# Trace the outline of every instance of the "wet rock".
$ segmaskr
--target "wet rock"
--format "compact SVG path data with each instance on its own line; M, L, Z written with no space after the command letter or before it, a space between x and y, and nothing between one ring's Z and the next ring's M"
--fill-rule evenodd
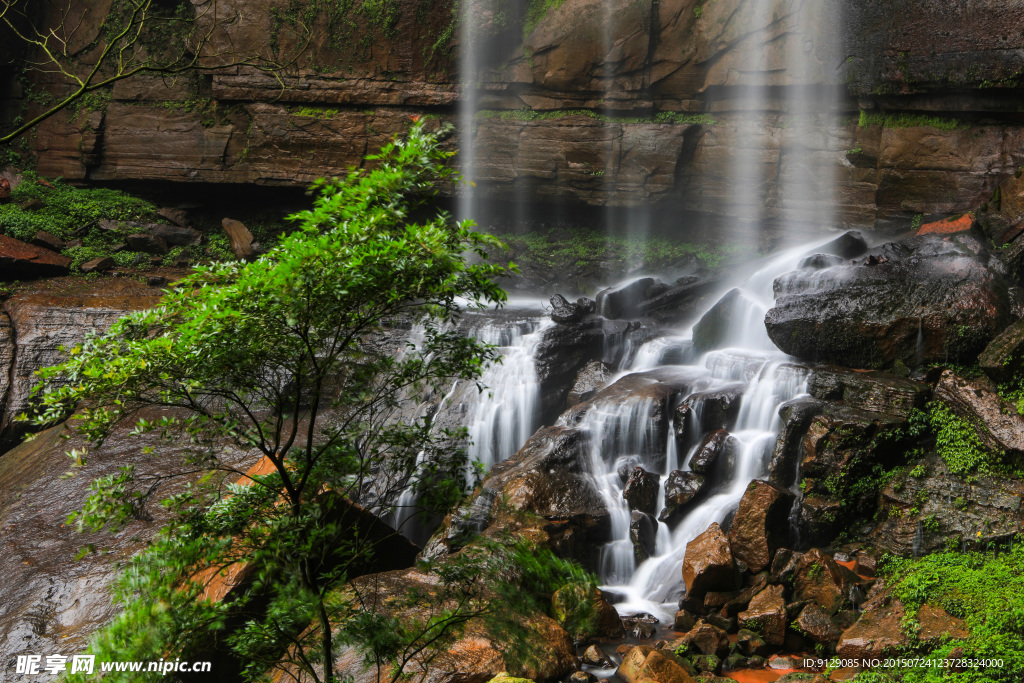
M613 375L614 368L609 364L598 361L591 361L580 371L568 395L568 406L572 407L590 399L602 388L606 385Z
M38 231L31 241L33 245L59 253L66 248L67 244L64 240L46 231Z
M866 606L857 622L844 632L837 643L836 650L837 657L865 659L879 657L892 653L909 645L909 639L902 627L902 621L905 613L903 605L897 599L886 596Z
M735 589L738 577L728 537L716 522L686 546L682 570L688 599L700 599L709 591L725 591Z
M882 520L868 537L876 552L886 552L906 557L944 550L951 541L959 547L979 549L1024 532L1024 483L1017 479L980 475L967 479L951 474L942 459L933 453L912 463L884 487L881 493L880 516ZM857 555L858 567L864 562L864 570L857 573L874 574L875 558ZM919 471L921 476L911 476Z
M628 683L638 683L655 681L659 683L693 683L693 679L682 666L673 656L648 646L639 645L629 650L618 669L616 674Z
M995 451L1006 451L1014 455L1024 455L1024 416L1018 415L1012 405L1002 400L989 382L982 378L970 379L959 376L951 370L946 370L941 375L935 389L936 398L944 402L958 415L972 424L983 445Z
M798 265L798 269L808 269L819 270L846 264L848 260L840 257L828 254L813 254L800 261Z
M116 264L112 258L106 257L102 257L87 261L81 264L80 269L83 273L98 272L104 272L110 270L116 266Z
M743 296L739 289L733 289L721 298L698 322L693 329L693 337L694 347L697 352L701 353L724 346L733 336L733 324L740 319L740 310L744 305Z
M163 255L167 254L169 250L168 245L161 237L150 234L134 234L127 237L127 246L131 251L140 252L156 255Z
M185 226L161 224L152 224L148 226L150 234L163 240L170 246L193 246L201 244L203 239L202 233L190 227Z
M623 420L620 424L630 423L630 430L642 430L642 438L636 438L630 449L629 455L639 456L647 469L656 471L664 468L667 447L671 423L669 408L674 397L691 385L695 374L686 368L665 367L643 372L629 374L595 394L592 398L569 409L559 417L557 424L568 426L578 426L592 409L606 411L613 405Z
M757 573L769 567L775 551L786 543L788 534L788 520L795 496L789 492L764 481L752 481L743 495L729 532L730 542L734 558L747 564L751 572Z
M0 452L17 441L29 429L27 424L14 421L13 417L28 410L31 389L39 381L34 373L44 367L57 364L67 357L60 347L70 349L81 342L89 332L103 333L124 314L158 305L161 293L133 280L124 279L119 281L102 280L89 283L79 283L73 288L23 288L4 303L0 318L0 370L5 370L0 376Z
M25 243L6 236L0 235L0 281L28 280L69 274L71 259L55 253L49 249Z
M868 248L866 241L863 236L859 231L849 231L815 250L821 254L833 255L845 259L850 259L858 257L865 253Z
M577 373L589 363L595 361L613 364L618 362L621 351L616 353L630 328L629 322L621 321L610 321L594 318L571 324L556 324L544 330L535 355L535 365L543 403L542 408L545 413L559 412L564 408L568 394L576 381Z
M626 637L631 637L640 640L652 640L657 634L657 619L650 615L641 613L643 614L622 617L620 621L626 635Z
M844 567L837 564L832 557L815 548L802 555L794 571L794 596L796 600L804 600L815 603L830 616L839 612L847 602L851 585L856 582L857 577Z
M640 317L639 303L651 297L653 292L660 288L663 292L666 288L664 284L650 277L642 277L620 286L603 290L596 296L596 308L599 314L609 319L632 318Z
M725 657L728 652L730 643L726 631L701 619L684 637L690 643L692 648L706 655L715 655L719 657Z
M827 644L836 642L842 634L842 631L837 623L817 605L812 603L804 607L795 621L797 626L802 633L818 644Z
M738 414L742 397L747 385L743 383L732 383L716 389L691 393L677 408L675 413L677 429L703 432L727 428L734 424ZM695 425L691 415L700 415L700 421ZM688 431L681 435L686 441Z
M740 651L747 656L760 656L764 657L770 654L771 648L759 634L747 629L739 629L737 636L737 645Z
M747 610L741 612L738 616L738 622L741 629L756 631L767 645L778 647L784 644L787 621L787 617L783 585L770 585L753 597Z
M647 471L641 467L635 467L631 472L622 492L623 499L627 501L630 510L643 512L651 516L656 512L656 507L661 476Z
M552 307L551 318L555 323L572 323L579 322L585 315L584 310L577 304L571 303L560 294L556 294L550 298L550 303Z
M829 281L823 285L820 274L801 270L776 280L778 295L765 320L769 337L782 351L809 361L839 363L847 366L869 368L901 362L911 367L938 362L970 363L1010 322L1010 304L1007 283L973 250L982 248L968 236L947 241L938 236L923 236L880 248L881 260L828 270Z
M222 226L230 241L232 251L239 260L251 260L255 259L257 255L253 246L254 238L252 234L244 224L239 221L228 218L224 218L222 222Z
M786 548L781 548L776 553L773 559L771 567L769 571L769 580L773 583L782 583L791 584L793 575L799 562L804 553L795 552Z
M570 683L591 683L596 680L593 675L585 671L575 671L569 678Z
M693 314L694 309L712 292L719 281L708 274L701 273L682 277L676 280L674 284L663 291L653 290L660 292L637 304L637 309L646 316L650 316L663 322L681 320Z
M769 481L780 488L787 488L796 484L796 473L801 454L802 439L812 419L824 411L824 404L820 401L812 398L802 397L784 403L778 411L782 424L769 465Z
M675 470L668 475L665 484L665 507L658 516L660 521L671 525L680 520L690 509L690 504L703 489L706 482L706 476L690 471Z
M0 204L5 204L10 202L11 196L11 182L5 178L0 178Z
M611 661L601 647L595 644L588 647L585 651L582 658L585 663L591 666L602 668L609 668L612 666ZM621 622L619 627L621 631Z
M597 312L596 300L586 297L579 297L575 303L585 314L593 314Z
M552 595L552 613L556 621L572 636L577 639L597 637L602 638L615 639L624 637L623 625L616 610L605 598L601 591L596 589L586 593L577 585L569 585L561 588Z
M639 564L656 554L657 522L652 515L640 511L635 509L631 514L629 532L630 540L633 546L635 562Z
M161 443L154 435L132 436L130 425L117 428L102 446L89 448L88 466L77 477L62 478L58 475L69 467L66 451L87 446L76 435L65 441L66 427L58 426L40 433L35 439L20 444L0 456L0 526L3 548L0 559L3 582L3 614L0 620L0 660L5 664L24 652L84 652L92 635L120 612L120 606L112 601L110 587L119 572L118 566L144 549L167 521L167 511L158 504L145 505L119 532L78 533L65 521L71 513L80 510L94 477L116 475L120 466L135 466L140 474L180 475L182 484L195 479L182 464L185 454L178 444ZM227 447L218 453L225 467L246 471L260 456ZM104 549L73 561L77 552L88 543ZM166 412L147 411L139 417L157 419ZM152 446L153 455L143 451Z
M696 670L703 673L695 680L702 682L710 680L715 681L715 674L720 672L722 667L722 660L716 655L696 655L690 658L692 663Z
M1024 320L1019 320L1007 328L990 343L978 357L978 365L992 380L998 383L1009 380L1019 374L1024 367Z
M938 645L941 641L967 639L971 635L964 620L948 614L945 610L926 603L919 608L917 615L918 628L917 639L921 642L931 645Z
M686 610L678 610L675 616L674 623L674 630L684 632L686 632L693 628L698 620L694 614Z
M163 276L149 276L146 281L148 286L153 287L166 287L169 281L167 277Z
M561 680L579 669L573 638L552 619L543 613L534 613L523 621L524 633L521 644L534 655L525 661L511 655L502 633L493 632L484 620L471 620L455 638L424 652L431 665L422 679L426 683L442 683L465 679L466 673L471 672L477 681L488 681L500 675L534 681ZM361 600L375 603L378 611L399 622L410 621L422 616L422 603L408 597L415 594L430 595L436 591L437 575L425 573L415 568L364 576L353 581ZM335 659L336 671L343 671L361 683L377 680L378 669L374 666L367 666L362 651L350 646L340 646Z
M815 367L808 381L808 393L814 398L830 401L843 401L852 407L864 411L884 413L906 418L913 409L922 409L930 397L932 389L928 384L877 371L861 372L835 366Z
M691 470L699 474L707 474L711 472L716 462L726 450L729 437L728 431L724 429L719 429L707 434L688 463Z

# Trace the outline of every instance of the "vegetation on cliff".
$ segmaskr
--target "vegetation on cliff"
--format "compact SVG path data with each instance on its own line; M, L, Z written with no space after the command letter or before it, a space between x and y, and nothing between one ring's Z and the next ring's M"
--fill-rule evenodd
M461 432L435 429L430 420L402 414L403 398L445 391L455 379L474 381L495 350L452 329L467 300L472 304L501 303L506 295L492 280L508 268L465 262L466 252L483 257L500 243L441 213L421 223L410 217L451 173L438 138L415 123L409 134L371 157L376 169L318 183L314 207L295 216L300 228L258 261L202 267L179 283L159 308L126 316L105 335L87 339L62 365L42 371L36 423L48 424L71 417L80 433L99 444L122 422L187 447L186 470L207 473L210 486L186 487L163 501L175 518L149 550L131 562L116 589L126 611L96 639L93 650L114 659L159 659L188 653L233 651L254 678L281 659L318 680L335 681L332 665L341 645L360 647L370 661L400 676L404 665L489 608L480 577L496 575L480 563L503 554L489 553L422 569L437 574L439 608L415 622L387 615L342 586L393 552L397 534L375 519L394 512L400 491L414 491L419 509L442 514L460 500L474 471L456 444ZM124 469L94 482L92 495L73 521L81 529L116 527L143 512L176 475ZM380 335L402 319L419 323L422 334L415 348L395 348ZM222 465L217 453L233 446L263 459L247 474ZM87 464L87 453L72 452L76 469Z

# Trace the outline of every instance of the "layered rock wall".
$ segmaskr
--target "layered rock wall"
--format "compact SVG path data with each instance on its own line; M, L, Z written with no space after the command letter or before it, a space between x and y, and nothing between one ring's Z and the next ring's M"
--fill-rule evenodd
M43 175L111 182L130 180L300 185L358 164L416 113L457 124L457 107L471 93L459 83L458 57L473 34L482 75L473 97L481 110L472 131L479 154L475 178L483 193L497 198L624 206L666 205L710 216L779 218L832 216L841 225L866 226L910 220L913 215L963 211L985 200L999 181L1024 163L1017 110L1024 67L1024 39L1018 31L1024 9L983 0L860 0L856 3L735 0L612 1L567 0L545 13L524 0L476 0L473 31L459 31L452 4L402 0L381 16L359 8L291 13L278 0L232 0L220 3L210 55L232 51L294 56L309 28L312 42L280 80L252 69L230 68L197 78L142 76L117 83L111 102L78 108L50 119L33 134L30 143ZM754 139L743 139L737 132L752 101L765 116ZM812 121L795 125L793 109L832 103ZM785 205L783 187L813 179L797 204ZM89 13L78 34L98 31L100 12ZM36 76L32 91L60 91L60 85ZM747 173L756 173L759 186L739 192ZM14 82L12 96L29 96Z

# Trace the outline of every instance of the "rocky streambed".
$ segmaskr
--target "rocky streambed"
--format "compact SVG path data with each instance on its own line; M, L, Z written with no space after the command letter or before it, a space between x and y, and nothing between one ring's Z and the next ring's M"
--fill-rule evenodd
M519 670L499 636L475 625L422 671L422 681L486 681L505 672L539 681L608 679L629 681L764 680L799 667L805 654L866 658L966 634L964 624L935 605L920 609L915 633L903 627L904 608L878 574L877 560L886 552L904 556L1002 543L1024 526L1024 483L998 471L968 474L926 424L939 413L967 423L984 451L1010 462L1024 452L1024 420L1000 388L1023 355L1017 288L1005 253L992 251L980 231L917 235L873 246L855 233L768 257L739 276L701 271L668 283L644 277L574 302L555 296L545 312L534 307L474 318L465 328L504 347L508 363L484 379L503 388L490 397L457 388L410 410L429 411L440 424L481 425L474 448L492 467L469 503L443 520L436 532L420 528L421 558L444 564L471 547L475 536L524 535L598 574L602 591L590 597L595 617L588 632L579 632L558 606L530 621L536 660ZM107 552L75 564L70 560L81 540L61 523L81 500L85 479L59 479L68 464L55 431L0 455L7 570L0 620L0 661L63 642L77 647L113 613L107 589L114 572L108 560L135 553L158 528L158 514L101 543ZM19 292L4 302L0 342L5 416L23 411L32 371L57 360L59 345L76 344L89 329L101 330L123 312L157 304L159 292L133 281L108 278L86 283L55 281ZM408 566L357 579L386 597L430 584L418 568ZM127 440L114 438L97 458L107 468L137 453ZM338 667L361 681L377 680L345 651ZM980 372L963 369L981 356ZM238 466L247 467L249 454L237 453Z

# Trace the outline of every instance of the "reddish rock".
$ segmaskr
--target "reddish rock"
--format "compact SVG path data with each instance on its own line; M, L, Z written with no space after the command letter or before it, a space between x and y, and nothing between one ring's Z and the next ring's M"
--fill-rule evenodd
M804 607L795 621L796 625L801 632L816 643L822 644L833 643L842 635L842 631L838 624L816 604L812 603Z
M917 620L919 624L918 639L924 643L935 644L941 641L949 639L955 640L968 638L970 634L964 621L949 614L940 608L927 604L923 604L918 611Z
M12 188L10 182L5 178L0 178L0 204L8 203L10 201Z
M686 671L681 664L669 655L648 646L638 645L628 651L616 673L628 683L654 682L661 683L692 683L693 679Z
M901 622L905 613L902 603L895 599L883 599L865 607L864 611L856 623L843 633L837 644L836 653L838 657L863 659L880 657L908 646L909 640L902 627Z
M765 588L752 599L747 610L738 615L739 627L757 633L769 645L780 647L785 641L787 618L786 606L784 598L784 587L779 585L773 585Z
M86 273L95 272L102 272L107 271L115 267L116 263L110 257L101 257L82 263L80 267L81 271Z
M69 273L70 269L71 259L55 253L47 249L25 243L6 236L0 235L0 281L24 280L65 275Z
M256 252L253 246L254 237L244 224L239 221L228 218L224 218L222 222L223 228L230 240L231 244L231 249L237 258L243 260L253 260L256 256Z
M64 240L46 231L39 231L33 238L31 242L33 245L56 252L60 252L68 245Z
M724 657L728 653L729 641L726 631L701 619L684 637L692 646L703 654Z
M703 533L688 544L685 552L682 571L688 598L693 599L702 598L709 590L725 591L735 589L738 578L729 540L718 524L714 523Z
M805 600L815 603L829 615L833 615L840 611L847 599L851 584L851 578L857 578L850 571L838 565L832 557L815 548L807 552L800 558L794 573L794 596L796 600Z
M934 234L949 234L971 230L974 224L974 217L972 213L966 213L961 215L947 218L942 220L925 224L917 231L916 235Z
M788 517L793 504L793 495L787 491L764 481L752 481L742 498L729 533L730 542L735 559L747 564L751 572L756 573L768 568L776 550L785 543L788 527Z
M690 460L689 467L695 472L702 474L709 472L722 453L726 450L729 433L724 429L717 429L705 437Z

